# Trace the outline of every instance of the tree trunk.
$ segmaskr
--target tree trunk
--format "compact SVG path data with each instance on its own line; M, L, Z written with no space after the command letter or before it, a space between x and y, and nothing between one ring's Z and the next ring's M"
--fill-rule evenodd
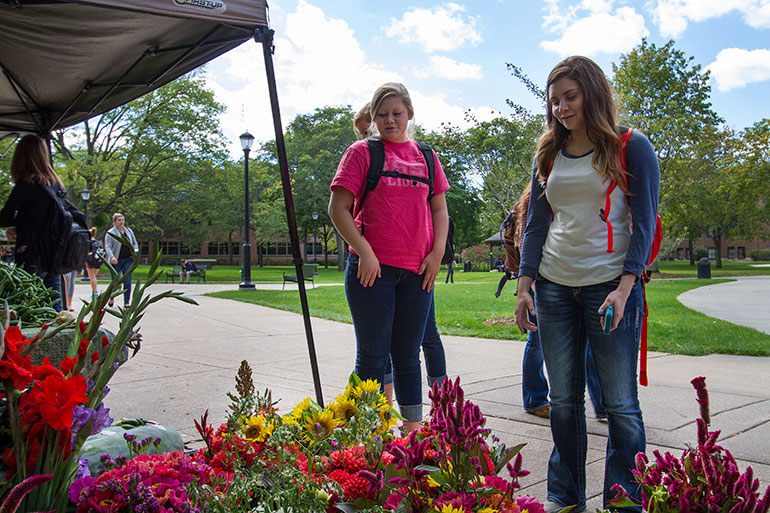
M689 255L690 265L693 266L695 265L694 248L694 243L692 237L688 235L688 241Z
M715 229L712 239L715 245L716 249L716 263L715 267L721 270L722 266L721 250L722 248L722 233Z
M343 271L343 273L345 269L346 255L346 250L347 246L345 242L335 229L335 236L337 244L338 252L338 261L337 265L338 271Z
M232 244L232 232L231 230L228 234L228 249L229 261L229 265L234 265L233 257Z

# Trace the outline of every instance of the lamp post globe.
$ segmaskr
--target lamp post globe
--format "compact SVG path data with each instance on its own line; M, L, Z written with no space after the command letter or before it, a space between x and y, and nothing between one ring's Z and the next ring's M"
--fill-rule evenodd
M250 217L249 198L249 176L248 172L249 154L254 138L247 130L239 137L244 155L244 197L245 201L244 216L244 233L241 260L242 260L242 280L239 285L239 289L254 289L255 287L251 279L251 253L249 217Z
M312 217L314 225L314 229L313 250L313 259L314 263L317 263L316 243L317 241L317 220L319 216L319 214L316 210L312 213Z
M87 223L88 215L88 203L91 197L91 192L87 188L80 191L79 195L84 205L84 214ZM81 281L89 281L85 267L85 263L81 273Z

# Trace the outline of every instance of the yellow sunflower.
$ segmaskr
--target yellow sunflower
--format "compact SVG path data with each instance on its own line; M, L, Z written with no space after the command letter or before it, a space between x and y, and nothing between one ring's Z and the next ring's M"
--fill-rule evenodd
M379 393L380 388L379 383L375 380L369 380L363 381L354 389L352 393L355 398L359 399L363 398L366 394L370 394Z
M257 416L245 417L241 417L240 421L241 425L241 430L243 434L244 438L251 440L251 441L264 442L274 429L274 425L266 420L263 414Z
M339 395L336 399L336 401L340 402L346 399L354 399L354 395L353 395L355 388L355 387L349 384L348 384L342 394Z
M381 404L378 408L378 412L379 418L381 423L377 431L377 434L388 432L392 428L396 426L398 422L396 417L392 414L391 407L386 404Z
M481 509L477 512L480 513L499 513L499 510L495 509L491 507L488 507Z
M446 504L442 506L441 510L437 510L435 511L440 511L440 513L465 513L465 509L461 506L456 508L449 504Z
M301 421L303 417L306 413L311 412L313 405L309 396L295 406L291 413L286 415L283 419L285 424L295 424Z
M303 427L304 427L310 438L316 439L325 437L337 426L341 423L339 420L334 417L334 413L329 409L326 409L320 412L316 412L308 418Z
M335 417L336 418L342 421L348 421L360 412L359 411L356 401L353 399L341 399L338 397L336 402L332 403L329 407L334 413Z

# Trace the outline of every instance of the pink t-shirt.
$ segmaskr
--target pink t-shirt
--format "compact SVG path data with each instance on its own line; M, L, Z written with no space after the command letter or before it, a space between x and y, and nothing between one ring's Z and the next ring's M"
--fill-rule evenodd
M364 236L371 246L380 263L417 272L423 260L432 249L433 239L433 229L430 205L427 200L429 188L425 183L390 177L380 177L377 187L369 193L365 201L363 211L356 216L355 221L359 229L365 224ZM351 145L342 158L330 188L342 187L354 193L356 202L360 201L365 188L370 157L367 142L362 140ZM384 170L428 178L428 171L425 161L416 143L412 141L397 143L384 141L385 157ZM445 192L449 185L440 163L434 152L435 167L434 186L434 196Z

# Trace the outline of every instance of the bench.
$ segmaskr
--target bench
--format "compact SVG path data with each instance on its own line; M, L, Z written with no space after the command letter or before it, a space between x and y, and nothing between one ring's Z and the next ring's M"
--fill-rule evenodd
M314 284L315 270L318 265L308 264L302 264L302 272L305 282L310 281L313 285L314 289ZM285 272L283 272L283 281L282 290L284 290L286 282L291 282L298 283L298 279L297 275L289 275Z
M172 270L165 272L166 281L164 282L168 283L170 277L172 284L175 283L175 279L179 277L182 270L182 266L178 264L174 265Z

